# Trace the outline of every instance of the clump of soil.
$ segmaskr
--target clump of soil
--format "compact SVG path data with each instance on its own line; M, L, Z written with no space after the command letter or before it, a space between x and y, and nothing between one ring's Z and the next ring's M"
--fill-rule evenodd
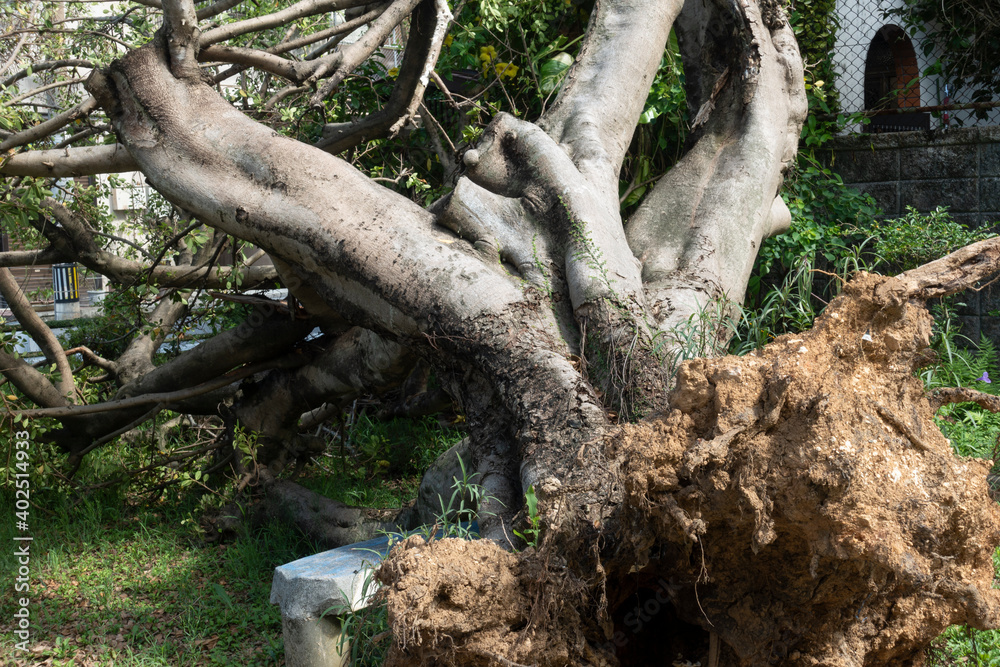
M397 546L377 574L385 588L395 645L386 665L460 665L468 667L498 665L535 665L539 667L560 667L573 664L609 664L588 659L597 657L585 641L579 611L586 608L581 588L554 563L507 552L490 541L437 540L427 544L421 536L413 536Z
M664 665L698 661L711 667L773 665L848 667L922 664L922 650L949 624L995 629L1000 623L1000 591L993 589L992 552L1000 541L1000 511L988 495L986 461L957 458L933 421L933 409L913 371L928 360L931 319L922 303L887 291L888 279L861 273L807 333L779 338L754 356L689 361L681 368L668 413L626 429L605 445L609 456L620 462L623 503L608 519L601 545L580 545L580 551L601 547L600 573L570 574L546 550L509 554L490 543L409 540L396 550L378 575L386 586L395 641L392 665Z
M931 318L920 302L887 306L877 290L888 279L864 274L853 281L807 333L779 338L755 356L690 361L682 368L668 415L630 430L621 444L626 501L633 529L622 536L633 543L637 571L662 576L679 617L721 638L721 665L824 665L833 667L920 664L923 648L949 624L993 628L1000 622L1000 591L994 590L991 553L1000 540L1000 512L987 491L987 462L956 458L933 420L933 411L913 370L927 360Z

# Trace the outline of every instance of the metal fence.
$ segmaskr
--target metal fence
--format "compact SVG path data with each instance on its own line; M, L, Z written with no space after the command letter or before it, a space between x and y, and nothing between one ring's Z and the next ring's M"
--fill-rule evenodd
M868 126L857 125L850 130L872 132L938 129L954 126L1000 125L1000 108L988 105L971 108L968 91L955 91L943 75L927 73L938 62L946 57L938 46L926 43L922 34L909 35L901 17L892 13L903 6L902 0L838 0L837 5L839 24L833 56L834 66L837 73L836 88L839 94L841 112L848 114L864 112L872 119Z

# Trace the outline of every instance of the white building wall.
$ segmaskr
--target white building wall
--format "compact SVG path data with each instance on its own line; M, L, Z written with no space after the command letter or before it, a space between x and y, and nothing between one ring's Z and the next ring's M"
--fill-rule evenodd
M865 65L869 47L876 34L883 26L892 24L903 27L898 17L886 15L892 10L902 8L903 0L837 0L836 10L840 25L836 38L833 60L838 77L836 87L840 95L841 109L846 114L864 110L864 83ZM946 94L943 76L920 76L920 97L922 106L933 106L945 103ZM950 112L952 123L968 125L984 124L993 125L1000 124L1000 109L993 109L986 121L978 121L972 111ZM911 36L919 70L922 74L937 58L924 56L921 41L922 35ZM971 102L969 92L964 92L956 96L952 90L951 103ZM931 117L931 129L942 127L943 119ZM859 131L861 126L847 128L847 131Z

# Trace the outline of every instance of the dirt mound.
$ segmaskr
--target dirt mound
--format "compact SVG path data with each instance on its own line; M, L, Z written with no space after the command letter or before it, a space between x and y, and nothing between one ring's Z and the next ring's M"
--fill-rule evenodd
M951 623L994 628L1000 620L1000 592L992 589L994 574L991 553L1000 540L1000 513L988 495L986 462L957 459L933 420L933 411L913 370L926 361L931 319L922 304L888 308L875 294L886 278L861 275L806 334L781 337L756 356L691 361L684 366L671 399L672 413L629 431L621 444L628 510L633 530L622 535L635 547L638 586L652 575L661 577L680 618L719 636L722 665L815 665L842 666L919 664L925 645Z
M1000 591L993 590L992 552L1000 540L1000 512L988 495L986 462L956 458L933 420L933 409L913 371L927 361L931 319L923 305L886 295L887 279L862 274L832 303L810 332L780 338L756 355L687 362L680 371L669 413L627 429L607 443L607 454L620 460L624 502L609 519L600 552L604 570L599 578L575 579L546 549L511 555L488 543L408 541L393 554L379 574L387 589L395 642L392 665L661 665L700 661L702 665L822 665L832 667L921 664L923 648L950 623L991 629L1000 623Z
M584 638L578 609L585 609L582 589L556 566L525 554L512 554L487 541L440 540L428 543L417 535L398 545L378 573L379 581L386 586L390 624L394 637L393 651L386 664L390 667L401 665L435 666L439 665L486 666L501 664L558 667L574 664L600 664Z

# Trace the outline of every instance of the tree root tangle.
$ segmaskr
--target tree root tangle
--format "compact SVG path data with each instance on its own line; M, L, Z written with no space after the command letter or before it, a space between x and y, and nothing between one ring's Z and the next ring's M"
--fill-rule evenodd
M394 632L393 665L663 665L679 657L707 666L710 656L721 666L780 665L846 667L923 664L923 650L949 624L965 624L982 629L1000 626L1000 591L994 589L993 551L1000 542L1000 512L987 491L988 462L957 458L933 420L933 407L913 370L927 362L932 321L917 292L899 294L899 280L860 273L807 332L780 337L755 355L685 362L667 412L625 430L606 444L607 454L620 460L625 502L608 520L600 549L604 576L570 572L544 547L512 555L489 543L423 542L412 538L395 551L381 571Z

